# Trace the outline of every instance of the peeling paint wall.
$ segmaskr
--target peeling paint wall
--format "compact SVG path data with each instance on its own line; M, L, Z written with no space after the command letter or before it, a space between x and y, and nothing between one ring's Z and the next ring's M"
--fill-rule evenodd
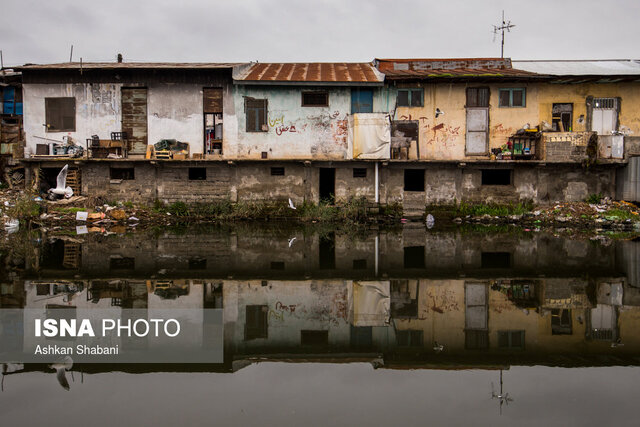
M409 84L399 83L389 83L385 89L388 93L391 101L389 111L393 112L398 89L407 88L424 88L424 107L398 107L392 120L419 120L420 158L431 160L468 160L484 156L465 156L466 109L466 87L489 87L490 92L489 109L489 149L501 147L511 135L528 123L532 127L540 125L542 121L552 124L552 103L573 103L573 132L587 131L587 97L621 98L619 129L627 136L638 135L640 131L640 85L632 83L614 83L600 84L592 83L570 84L556 84L531 82L486 84L424 83ZM526 100L525 107L499 107L499 92L500 88L526 88ZM436 118L435 114L436 107L445 113ZM411 155L414 159L417 151L412 147Z
M148 90L148 143L152 145L163 139L173 139L190 143L190 153L202 153L204 136L203 109L203 93L201 85L178 84L164 84L162 85L149 85Z
M347 117L351 111L351 88L299 87L270 87L246 85L237 85L234 96L237 126L237 140L234 155L240 159L261 159L261 152L267 152L267 159L298 159L341 160L349 158L347 139L348 124ZM246 132L245 97L268 100L267 132ZM302 91L328 91L328 107L302 107ZM380 103L378 89L372 88L374 95L374 111L379 111Z

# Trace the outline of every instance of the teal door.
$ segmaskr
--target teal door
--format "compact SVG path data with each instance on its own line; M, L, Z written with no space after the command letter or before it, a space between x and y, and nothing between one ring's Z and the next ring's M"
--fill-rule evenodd
M369 89L352 89L351 94L351 113L373 113L373 90Z

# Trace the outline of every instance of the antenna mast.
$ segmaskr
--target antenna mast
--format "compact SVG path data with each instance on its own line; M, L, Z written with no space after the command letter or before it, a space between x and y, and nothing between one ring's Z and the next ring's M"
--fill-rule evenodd
M498 33L499 32L501 32L501 58L504 58L504 39L505 31L506 29L509 33L511 28L515 27L515 24L511 24L511 21L505 21L504 13L504 9L502 12L502 18L501 25L497 26L493 25L494 31L494 35Z

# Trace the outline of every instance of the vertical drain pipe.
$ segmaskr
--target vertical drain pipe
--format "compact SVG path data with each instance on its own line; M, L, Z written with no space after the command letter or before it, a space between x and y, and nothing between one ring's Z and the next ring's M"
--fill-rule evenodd
M379 205L379 166L377 160L375 163L375 203Z
M376 234L375 239L375 274L376 278L378 276L379 264L379 234Z

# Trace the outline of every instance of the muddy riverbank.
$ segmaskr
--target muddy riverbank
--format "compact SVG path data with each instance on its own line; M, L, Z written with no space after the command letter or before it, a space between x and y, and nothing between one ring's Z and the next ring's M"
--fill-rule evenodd
M179 203L168 205L157 203L152 206L77 196L52 202L22 191L5 189L0 192L0 205L5 232L15 229L10 223L17 218L21 227L41 227L51 230L73 230L79 233L123 232L130 229L169 226L184 224L220 224L247 221L275 221L309 223L324 223L347 227L360 226L398 226L410 222L424 222L430 215L435 221L426 221L427 226L450 227L465 225L517 226L526 230L553 229L568 229L575 232L611 232L640 233L640 208L633 203L603 199L572 203L556 203L549 206L464 204L448 206L427 206L422 216L406 217L400 205L387 206L378 208L368 205L364 199L357 199L335 205L306 203L299 206L291 206L285 202L230 203L224 202L190 205Z

